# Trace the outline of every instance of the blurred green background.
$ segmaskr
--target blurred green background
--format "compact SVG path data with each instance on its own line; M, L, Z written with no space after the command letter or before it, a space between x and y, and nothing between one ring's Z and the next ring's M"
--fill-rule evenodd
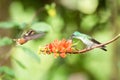
M56 39L60 40L64 38L68 39L71 34L75 31L79 31L89 35L93 37L97 40L101 42L105 42L111 39L115 36L120 33L120 0L0 0L0 80L120 80L120 39L108 45L107 46L107 52L105 52L99 49L95 49L84 54L68 54L66 58L59 58L61 57L55 58L52 54L50 55L38 54L39 46L44 46L49 43ZM19 38L24 30L31 28L39 32L39 31L43 31L47 32L45 36L39 39L29 41L23 45L16 45L16 43L12 39ZM78 46L84 46L81 42Z

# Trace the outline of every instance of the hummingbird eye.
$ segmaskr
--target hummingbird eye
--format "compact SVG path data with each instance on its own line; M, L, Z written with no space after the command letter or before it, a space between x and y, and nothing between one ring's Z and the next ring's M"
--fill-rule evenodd
M76 35L72 34L71 37L72 35L72 37Z
M73 33L70 37L71 40L75 35Z

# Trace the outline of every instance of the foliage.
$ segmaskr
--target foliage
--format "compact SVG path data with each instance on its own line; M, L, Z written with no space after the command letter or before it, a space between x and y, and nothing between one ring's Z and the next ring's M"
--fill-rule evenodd
M5 37L1 38L0 36L0 46L3 46L12 44L12 39L8 38L9 37Z
M23 47L19 47L22 48L25 52L27 54L33 58L38 62L40 62L40 58L35 54L37 53L35 53L31 50L29 48Z
M49 32L49 31L51 28L52 27L48 24L44 22L38 22L34 23L31 27L31 29L35 30L37 32L43 31L44 32Z
M15 78L15 74L11 68L5 66L1 66L3 67L0 67L0 79L3 80L14 80Z
M88 80L110 80L111 70L115 70L111 67L112 63L111 59L113 56L112 52L116 53L117 51L114 52L115 45L119 47L120 44L115 44L111 46L107 46L108 50L107 52L103 52L97 49L89 52L87 52L91 54L75 55L67 55L67 58L65 53L72 50L73 46L71 41L67 40L71 35L74 31L79 31L94 37L100 42L104 42L110 39L115 32L118 33L119 31L119 24L117 24L119 21L119 14L115 15L113 14L117 12L117 11L115 7L115 11L112 11L114 7L110 7L115 5L110 3L108 2L110 1L100 0L45 0L34 1L32 0L28 1L26 0L20 1L22 0L14 0L10 5L9 9L11 18L8 21L0 22L0 29L11 30L13 35L12 37L1 36L0 39L0 47L6 46L8 45L12 45L11 48L10 52L13 57L10 57L14 60L11 62L17 78L19 80L66 80L66 79L70 80L74 77L75 80L77 74L79 79L84 78L84 79L88 78ZM30 40L25 43L26 44L20 45L16 45L13 41L13 39L22 39L20 38L26 39L25 35L27 31L33 29L36 33L34 34L38 34L41 32L45 32L44 36L39 38ZM1 71L3 77L0 79L11 80L14 78L14 74L10 69L5 66L4 67L0 67L0 73ZM55 57L60 56L62 56L54 59L53 56L49 55L44 55L40 54L39 56L37 53L39 45L40 46L44 46L38 50L40 51L42 50L41 54L45 52L49 54L53 53ZM77 40L76 40L78 43L77 48L79 48L84 47L83 43ZM118 25L111 28L111 24L113 26L113 24ZM64 51L64 53L56 53L60 51ZM47 52L46 49L50 51L51 53ZM29 38L30 34L26 37ZM103 54L105 53L110 53L108 54ZM65 57L65 58L61 58L61 57ZM118 16L115 18L113 17ZM16 63L12 62L15 61ZM59 39L57 40L54 39ZM1 56L0 59L1 61Z

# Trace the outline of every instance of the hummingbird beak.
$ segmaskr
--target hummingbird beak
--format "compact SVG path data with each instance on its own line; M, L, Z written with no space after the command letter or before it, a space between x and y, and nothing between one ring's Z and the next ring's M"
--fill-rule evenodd
M72 33L71 38L74 38L76 36L73 34Z
M74 37L74 35L72 34L69 39L71 39L71 41Z

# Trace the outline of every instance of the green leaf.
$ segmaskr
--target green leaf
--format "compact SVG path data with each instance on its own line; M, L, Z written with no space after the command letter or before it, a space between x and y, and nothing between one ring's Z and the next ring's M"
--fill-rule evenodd
M20 61L13 57L12 57L21 68L26 69L26 66L20 62Z
M19 25L15 22L0 22L0 28L12 28L16 26L17 26Z
M13 71L13 70L8 67L4 66L3 66L1 67L0 68L0 73L5 74L9 76L14 77L15 75Z
M38 55L35 55L37 54L28 48L21 46L23 47L19 47L22 48L26 53L27 54L33 58L38 62L40 62L40 59Z
M31 27L32 29L38 32L43 31L44 32L48 32L51 28L52 27L48 24L44 22L36 22L38 23L34 23Z
M0 38L0 46L3 46L12 44L12 39L8 38L9 37L3 37L5 38Z
M47 5L45 5L45 9L48 10L50 9L50 7L47 3Z
M79 4L77 6L78 10L85 14L91 14L95 12L99 4L99 0L80 0L76 3Z
M86 31L90 31L99 21L99 19L97 15L93 14L94 15L88 15L84 17L83 18L81 24L81 28Z
M48 10L56 7L56 4L54 3L49 4L51 5L46 4L48 5L45 5L45 9Z

